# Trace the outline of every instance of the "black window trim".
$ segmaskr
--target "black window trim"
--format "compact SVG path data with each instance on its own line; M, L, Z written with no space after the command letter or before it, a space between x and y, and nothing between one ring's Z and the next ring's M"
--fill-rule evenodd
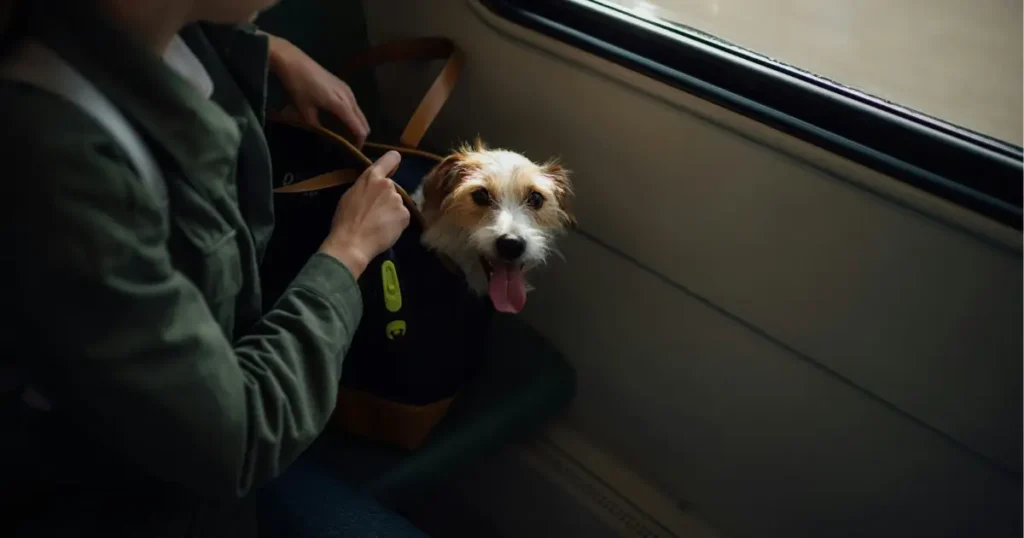
M487 8L511 21L560 40L753 119L1017 229L1022 229L1022 198L1024 149L885 101L686 28L642 19L611 5L567 0L480 0Z

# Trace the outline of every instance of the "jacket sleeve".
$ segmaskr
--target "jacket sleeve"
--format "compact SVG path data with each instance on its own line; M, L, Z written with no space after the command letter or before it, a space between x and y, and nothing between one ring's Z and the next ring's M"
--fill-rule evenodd
M22 347L32 352L23 358L32 379L55 403L55 412L66 416L95 444L161 479L179 484L203 496L236 497L280 473L322 432L335 403L343 356L360 321L362 304L357 283L344 265L327 255L314 255L271 311L235 342L228 341L196 286L173 266L167 248L168 233L163 213L128 166L110 155L112 148L85 149L73 141L66 148L41 153L29 148L16 157L19 186L5 202L17 228L10 259L17 260L16 316L26 330Z

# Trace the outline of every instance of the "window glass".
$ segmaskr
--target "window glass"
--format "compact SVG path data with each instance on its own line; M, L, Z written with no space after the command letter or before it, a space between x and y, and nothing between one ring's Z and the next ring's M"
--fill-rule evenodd
M1024 116L1024 54L1022 50L1022 0L597 0L645 18L656 19L705 34L854 89L980 133L1018 145L1024 142L1022 123Z

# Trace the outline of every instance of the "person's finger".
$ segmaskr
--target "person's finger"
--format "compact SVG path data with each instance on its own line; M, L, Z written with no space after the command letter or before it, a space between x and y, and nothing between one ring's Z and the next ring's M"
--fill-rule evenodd
M365 139L367 134L365 129L357 114L355 113L351 104L337 94L330 101L328 105L328 110L342 122L348 130L352 133L354 142L357 147L361 147Z
M409 225L411 220L411 214L408 209L408 208L402 205L399 212L399 223L402 230L406 229Z
M368 170L367 176L386 177L390 177L397 169L401 161L401 155L395 151L388 151L373 164Z
M358 116L368 136L371 130L369 123L365 115L359 106L358 102L351 88L348 84L341 82L340 87L351 104L351 107Z
M368 120L365 115L361 109L355 101L353 101L353 107L359 116L364 126L365 132L367 137L371 132L371 128L369 124Z

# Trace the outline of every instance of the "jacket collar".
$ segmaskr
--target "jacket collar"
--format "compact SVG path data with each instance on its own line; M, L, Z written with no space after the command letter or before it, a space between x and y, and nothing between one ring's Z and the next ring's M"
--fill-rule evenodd
M164 61L181 76L190 82L204 98L208 99L212 97L214 90L214 83L209 73L198 58L179 35L175 35L163 56Z

